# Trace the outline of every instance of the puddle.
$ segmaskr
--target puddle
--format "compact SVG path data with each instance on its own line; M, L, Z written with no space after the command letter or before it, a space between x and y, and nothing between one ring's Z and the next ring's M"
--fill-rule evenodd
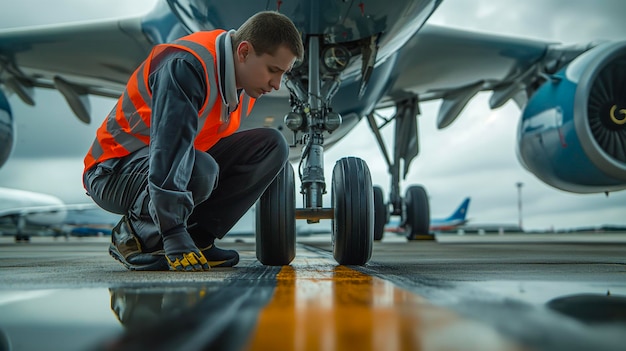
M486 291L515 300L519 300L536 305L543 305L554 299L572 295L585 294L597 295L601 296L605 295L626 296L626 284L622 283L584 282L544 281L499 281L468 282L462 284Z
M18 291L0 291L0 350L86 350L94 347L122 334L125 330L139 325L146 326L157 321L162 317L178 313L184 309L191 308L211 292L218 289L219 285L210 286L136 288L132 287L85 289L58 289Z
M96 342L103 339L121 333L124 328L111 311L109 289L61 289L59 290L8 291L0 291L0 337L3 350L42 350L46 349L71 350L85 350Z

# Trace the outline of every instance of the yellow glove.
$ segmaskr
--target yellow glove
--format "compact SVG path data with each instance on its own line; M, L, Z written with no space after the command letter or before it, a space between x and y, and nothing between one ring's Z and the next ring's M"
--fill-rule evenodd
M190 252L170 255L166 255L170 271L206 271L210 269L210 267L206 259L202 253L198 251L199 252Z
M180 227L174 228L163 235L163 244L166 258L169 266L169 270L174 271L198 271L209 270L210 268L206 259L200 250L196 246L192 239L183 226L181 225Z

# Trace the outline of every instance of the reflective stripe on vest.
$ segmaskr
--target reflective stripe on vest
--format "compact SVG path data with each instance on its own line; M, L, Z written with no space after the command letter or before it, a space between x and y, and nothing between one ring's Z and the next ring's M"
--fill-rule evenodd
M148 85L148 80L151 64L158 59L160 54L168 55L164 51L170 48L177 48L192 53L201 63L205 71L205 79L207 83L207 96L202 107L198 112L199 121L198 130L194 144L197 149L207 150L215 144L221 138L235 132L239 127L241 115L248 116L255 100L249 98L244 93L239 107L224 124L220 122L222 103L215 105L215 101L221 101L221 97L216 86L215 47L215 41L218 35L225 31L219 30L208 32L198 32L170 43L155 46L147 60L131 75L126 89L109 115L97 132L96 138L88 154L85 158L85 170L106 159L122 157L148 145L152 95Z

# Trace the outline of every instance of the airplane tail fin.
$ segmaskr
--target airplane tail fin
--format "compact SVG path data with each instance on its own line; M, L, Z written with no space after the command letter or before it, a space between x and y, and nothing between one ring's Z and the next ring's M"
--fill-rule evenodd
M470 197L467 197L455 211L448 219L449 220L460 220L464 221L466 218L467 213L470 201Z

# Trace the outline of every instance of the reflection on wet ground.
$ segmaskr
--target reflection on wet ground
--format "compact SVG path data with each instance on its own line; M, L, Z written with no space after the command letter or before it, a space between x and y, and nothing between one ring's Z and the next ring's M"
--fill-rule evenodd
M590 294L576 294L557 298L547 302L547 307L553 310L586 323L593 324L600 324L623 323L626 329L626 295L619 296L615 296L608 294L604 295Z
M103 289L51 290L13 292L22 298L12 298L5 292L7 304L0 306L1 322L4 328L7 349L122 350L197 350L206 349L237 350L242 348L253 350L342 350L346 349L377 350L459 349L471 339L474 347L482 349L505 350L520 349L514 343L505 339L487 326L460 317L386 281L362 273L347 267L330 264L327 260L309 259L291 266L279 267L252 267L236 279L210 284L126 286ZM33 338L33 326L45 331L47 338Z
M203 300L220 289L222 284L215 284L213 285L186 286L184 287L168 286L158 287L126 287L110 288L111 304L111 309L117 318L123 325L129 329L149 328L156 324L160 318L175 318L182 316L197 305Z
M0 350L84 350L93 346L96 341L107 339L122 332L123 328L111 311L109 293L107 289L99 288L97 289L68 289L0 291L0 329L3 335Z
M521 350L513 341L507 340L492 329L480 323L462 318L451 311L433 305L420 296L399 288L391 283L344 266L331 265L322 260L310 259L283 268L277 277L277 287L273 298L260 315L257 329L251 339L250 350L432 350L478 349L483 350Z
M337 266L328 250L328 244L299 244L295 260L290 267L264 267L254 259L254 243L234 243L228 247L240 251L242 260L238 267L199 273L128 272L106 254L106 242L14 245L0 244L0 350L201 350L206 349L229 350L424 350L439 349L506 350L622 350L626 342L626 278L624 274L623 247L607 245L444 245L433 243L377 244L372 263L365 267Z
M290 350L341 350L345 349L374 350L463 349L471 345L471 349L511 350L522 348L487 326L459 316L391 283L344 266L336 266L320 260L308 259L286 267L253 267L238 279L208 284L126 286L98 289L0 291L0 350L24 350L47 349L82 350L88 349L107 350L232 349L266 350L272 348ZM590 324L626 323L626 297L595 294L578 294L559 297L548 301L546 307Z
M42 290L30 291L0 291L0 329L3 333L5 347L0 350L40 350L44 349L73 350L95 349L100 350L196 350L210 348L236 350L242 347L255 324L259 309L267 303L275 287L274 277L279 268L258 266L250 269L235 279L207 284L186 284L182 285L160 284L149 286L126 286L103 289Z
M271 297L275 288L275 276L280 268L256 266L245 269L246 272L220 284L178 287L156 288L130 288L126 287L111 289L111 308L127 328L127 332L117 338L108 341L97 349L106 350L201 350L206 349L237 350L242 348L255 325L259 310L263 308Z

